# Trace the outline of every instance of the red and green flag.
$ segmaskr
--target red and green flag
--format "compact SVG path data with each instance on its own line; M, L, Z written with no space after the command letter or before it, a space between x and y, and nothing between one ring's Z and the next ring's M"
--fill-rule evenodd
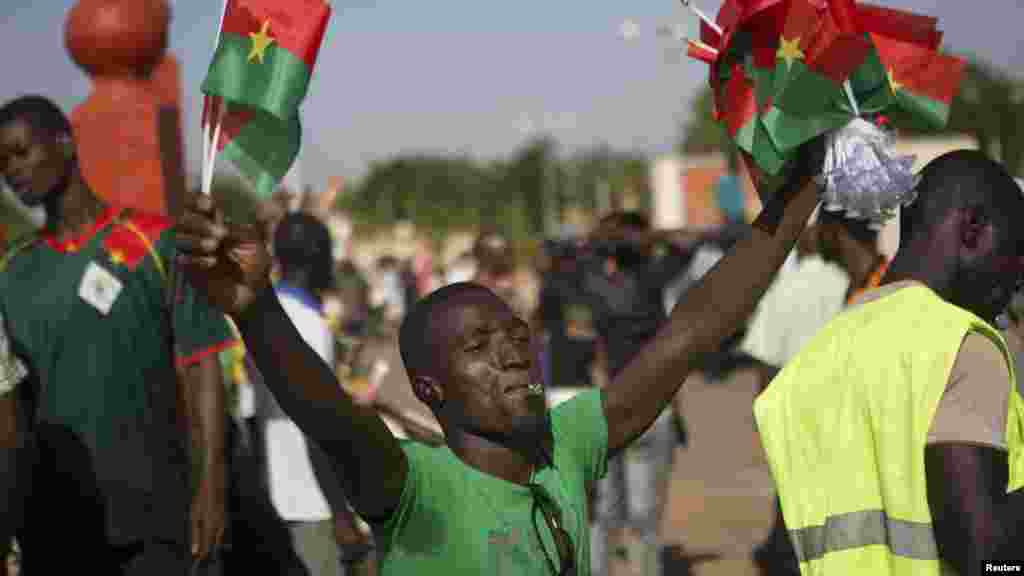
M702 24L702 50L690 49L690 56L710 63L717 118L726 125L731 138L748 159L770 175L778 174L800 145L818 135L842 127L857 114L869 118L882 113L901 124L936 129L942 128L948 119L950 103L960 84L964 61L936 52L942 37L936 19L894 9L876 7L851 0L725 0L716 20L723 34L709 35Z
M219 156L233 163L252 183L260 197L270 197L293 163L301 146L300 105L306 95L331 12L330 6L322 0L228 0L217 49L201 90L213 99L212 105L204 109L204 122L219 119L221 128L217 146Z

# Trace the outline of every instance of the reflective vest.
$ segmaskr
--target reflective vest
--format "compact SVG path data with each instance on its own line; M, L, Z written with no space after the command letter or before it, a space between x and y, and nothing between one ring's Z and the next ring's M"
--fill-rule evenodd
M1000 333L976 316L946 302L923 285L913 285L844 312L827 325L788 363L754 405L755 418L779 494L784 518L804 575L940 575L941 570L927 497L924 451L931 423L964 337L971 331L986 335L1003 351L1010 374L1011 389L1006 434L1010 467L1008 492L1024 486L1024 401L1017 392L1010 354Z

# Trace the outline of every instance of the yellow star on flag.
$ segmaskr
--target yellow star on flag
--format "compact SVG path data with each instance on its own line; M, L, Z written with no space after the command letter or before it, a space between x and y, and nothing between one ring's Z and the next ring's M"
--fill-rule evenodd
M248 62L256 62L263 63L266 49L276 40L269 35L270 20L265 20L259 32L255 33L249 33L252 43L248 58Z
M898 91L903 88L903 84L896 81L895 76L894 69L890 68L887 73L888 81L892 91L894 94Z
M113 250L110 255L110 260L115 264L121 264L125 262L125 257L122 251L118 250Z
M787 68L791 67L794 61L805 59L805 53L799 48L800 39L799 37L789 40L782 36L780 46L776 55L777 59L782 59L787 63Z

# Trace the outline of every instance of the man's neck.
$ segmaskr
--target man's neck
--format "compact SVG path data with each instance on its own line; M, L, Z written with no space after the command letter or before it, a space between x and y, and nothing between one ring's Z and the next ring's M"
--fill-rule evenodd
M530 442L531 446L523 446L520 450L477 436L459 432L447 433L448 445L458 458L468 465L492 476L514 483L524 485L530 481L533 473L543 466L537 442ZM550 445L550 438L541 444ZM535 454L530 454L531 449Z
M948 300L950 291L949 270L939 261L931 262L926 258L911 255L911 250L900 252L890 265L882 281L882 285L906 281L913 281L923 284L941 297ZM920 254L921 252L914 251L913 254Z
M45 226L46 230L60 240L73 236L97 219L105 208L105 204L93 194L80 175L75 165L63 191L58 192L54 197L52 202L47 203L46 208L47 220Z

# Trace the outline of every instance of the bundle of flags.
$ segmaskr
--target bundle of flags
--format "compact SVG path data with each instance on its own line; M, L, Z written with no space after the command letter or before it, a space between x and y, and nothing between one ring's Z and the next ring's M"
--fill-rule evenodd
M322 0L227 0L215 55L201 89L206 96L203 113L204 132L213 136L205 142L211 148L204 153L204 191L209 192L215 157L230 161L251 183L260 198L270 198L297 157L301 144L300 105L306 95L331 12L331 7Z
M709 63L716 118L724 123L747 163L753 162L767 175L778 175L800 145L822 134L842 128L855 118L935 130L946 125L952 100L958 90L965 63L960 59L937 52L942 38L936 19L900 10L858 3L854 0L725 0L714 22L702 15L700 41L689 41L689 56Z

